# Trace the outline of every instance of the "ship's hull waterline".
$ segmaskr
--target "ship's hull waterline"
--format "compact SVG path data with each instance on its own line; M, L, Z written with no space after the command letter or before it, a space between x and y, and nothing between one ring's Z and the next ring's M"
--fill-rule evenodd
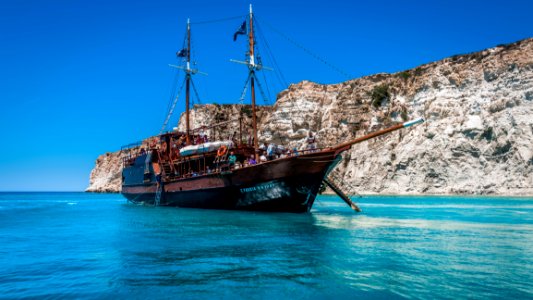
M340 160L339 151L329 150L270 161L265 163L225 172L171 181L163 183L163 192L159 202L159 206L169 206L193 208L241 210L291 212L307 212L311 209L323 179L328 173ZM141 184L123 185L122 194L130 201L134 203L154 205L156 201L157 184L153 183Z

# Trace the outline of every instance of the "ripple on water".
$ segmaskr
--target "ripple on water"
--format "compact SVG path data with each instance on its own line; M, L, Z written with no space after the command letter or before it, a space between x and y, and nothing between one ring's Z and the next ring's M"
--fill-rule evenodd
M532 298L533 260L531 253L533 242L533 203L523 199L440 197L367 197L358 200L365 213L355 214L335 197L320 197L311 214L286 214L165 208L131 205L118 195L73 193L15 194L0 194L0 288L5 298L170 298L355 298L515 298L519 299Z

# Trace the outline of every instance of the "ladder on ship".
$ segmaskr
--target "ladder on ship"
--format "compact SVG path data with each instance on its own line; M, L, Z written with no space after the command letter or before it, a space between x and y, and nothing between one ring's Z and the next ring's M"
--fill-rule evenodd
M214 161L214 163L216 167L216 169L222 171L222 169L230 168L229 167L227 158L228 156L228 151L223 155L221 156L217 156Z
M174 179L172 178L176 177L174 172L173 171L172 166L167 162L162 162L161 165L163 170L163 174L170 179Z
M161 199L163 191L163 184L159 183L158 182L156 193L154 202L154 206L159 206L160 204Z
M329 187L347 204L355 211L357 212L361 212L362 210L351 200L347 194L343 192L338 183L339 181L342 183L344 182L335 176L327 176L329 177L323 179L323 182Z

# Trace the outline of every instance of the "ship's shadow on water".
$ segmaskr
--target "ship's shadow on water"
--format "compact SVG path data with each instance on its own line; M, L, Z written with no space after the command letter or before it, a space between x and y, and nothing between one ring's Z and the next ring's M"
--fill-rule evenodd
M425 200L385 199L361 199L365 212L358 215L333 197L321 197L312 212L302 214L190 209L140 206L129 204L122 204L115 248L120 262L120 273L110 283L117 288L127 287L142 294L158 285L157 293L178 287L182 296L209 296L233 298L256 294L259 286L261 297L281 295L288 297L339 297L404 298L415 294L422 297L454 298L457 292L476 286L476 296L500 296L502 284L506 286L506 295L531 296L532 290L515 283L520 278L531 278L531 260L524 255L530 250L527 241L533 241L531 224L507 224L505 214L510 209L531 209L527 203L515 202L503 204L496 201L483 204L469 203L441 204L439 199L421 204ZM500 214L487 223L481 214L476 222L470 210L476 205L489 214ZM519 271L512 268L517 262L528 267ZM515 242L497 239L504 236L511 237ZM490 245L488 250L483 244Z
M129 204L122 205L121 223L117 247L121 261L121 269L130 276L115 278L113 284L117 286L126 286L142 290L146 287L158 286L171 288L179 286L183 295L226 296L230 298L235 296L252 295L261 287L261 295L281 295L303 297L324 294L326 288L328 295L342 295L351 291L350 286L342 284L335 289L327 288L333 282L325 282L329 272L336 276L337 271L325 269L323 262L329 260L331 242L328 237L333 229L320 225L320 217L315 213L271 213L239 211L190 209L140 206ZM126 235L136 241L137 245L133 246L121 238ZM344 210L345 217L354 218L353 212Z

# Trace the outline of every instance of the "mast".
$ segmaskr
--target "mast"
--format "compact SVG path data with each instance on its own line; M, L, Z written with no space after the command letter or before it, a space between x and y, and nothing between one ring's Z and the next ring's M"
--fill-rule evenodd
M257 161L259 157L258 150L258 139L257 116L257 111L255 97L255 80L257 80L255 73L256 70L263 70L261 69L273 70L260 64L256 64L255 51L254 29L253 22L253 15L252 6L250 3L249 14L249 29L248 36L249 42L248 61L242 61L230 59L231 62L247 65L249 70L248 78L250 82L251 99L252 109L253 140L254 140L253 144L255 155Z
M186 75L186 144L190 146L190 113L189 109L190 91L191 70L190 67L190 56L191 52L190 43L190 19L188 19L187 22L187 52Z
M185 72L186 98L185 108L186 118L186 144L191 145L190 134L190 87L192 83L194 89L194 85L192 81L192 75L197 74L208 75L207 73L201 72L197 69L191 69L191 40L190 19L187 20L186 46L176 53L176 55L180 61L180 65L169 64L169 66L183 71ZM181 93L181 88L177 97L176 97L172 106L163 125L162 132L165 127L172 113L179 96ZM183 60L187 61L186 62L185 66L183 66ZM177 125L179 126L179 120Z
M254 138L254 148L255 158L257 162L259 157L258 150L258 143L257 120L256 115L255 92L254 82L255 74L255 69L254 46L253 23L253 17L252 6L250 3L249 16L250 29L249 32L249 57L250 81L251 91L252 113L253 132Z

